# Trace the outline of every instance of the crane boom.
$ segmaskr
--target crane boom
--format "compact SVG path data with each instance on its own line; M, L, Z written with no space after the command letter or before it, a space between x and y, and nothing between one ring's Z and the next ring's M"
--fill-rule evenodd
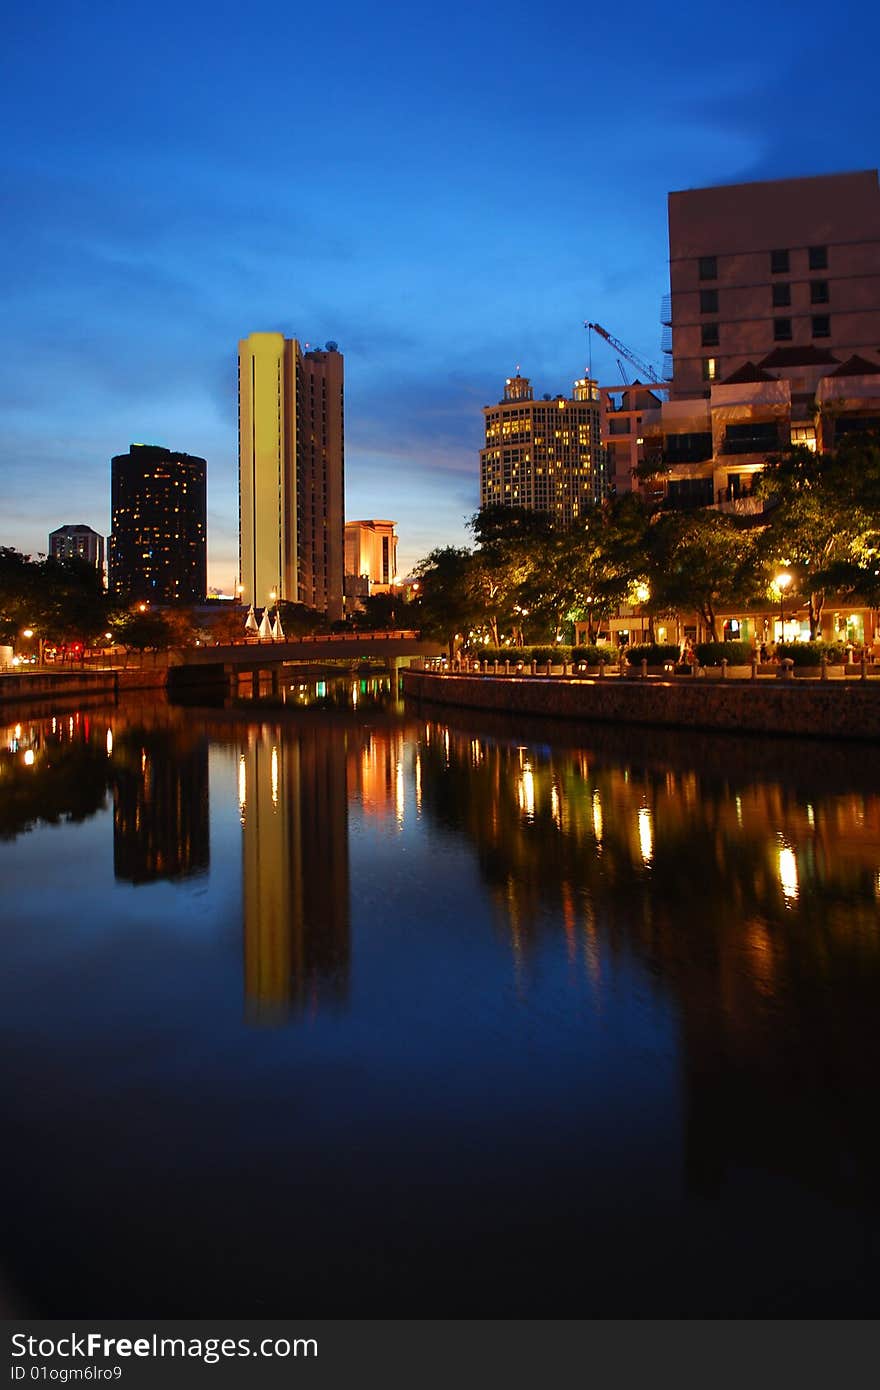
M585 322L584 327L591 331L595 331L606 340L613 349L633 365L647 380L642 384L653 383L660 384L664 379L662 373L658 372L654 366L642 359L618 339L597 323Z

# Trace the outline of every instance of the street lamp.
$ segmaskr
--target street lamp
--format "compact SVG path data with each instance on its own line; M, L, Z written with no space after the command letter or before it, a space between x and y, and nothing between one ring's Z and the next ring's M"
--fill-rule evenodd
M647 584L641 582L636 589L636 596L637 600L641 606L640 617L640 633L642 642L644 645L645 633L645 615L644 606L650 598L650 590Z
M775 582L780 593L780 641L784 642L785 638L784 629L784 604L785 594L792 582L792 576L788 571L783 571L775 576Z

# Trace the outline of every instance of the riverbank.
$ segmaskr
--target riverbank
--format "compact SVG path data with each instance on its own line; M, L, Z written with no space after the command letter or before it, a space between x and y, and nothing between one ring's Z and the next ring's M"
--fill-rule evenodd
M874 740L880 737L880 683L777 680L771 682L725 681L587 679L561 677L472 675L404 670L401 674L405 696L439 705L598 723L649 725L671 728L841 739Z
M56 671L37 669L0 674L0 704L16 704L64 700L74 697L101 695L115 701L119 696L132 691L151 690L164 690L167 682L167 668L122 670L109 668Z

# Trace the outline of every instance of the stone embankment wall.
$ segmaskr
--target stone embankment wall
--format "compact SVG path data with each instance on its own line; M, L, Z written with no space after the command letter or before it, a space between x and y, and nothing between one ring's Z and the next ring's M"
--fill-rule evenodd
M408 670L402 672L404 694L415 699L497 712L623 724L656 725L675 728L839 738L876 739L880 736L880 682L807 682L794 680L705 682L686 680L589 680L554 677L503 677L431 673Z
M167 682L167 668L158 668L154 670L145 669L123 670L71 670L56 672L40 671L0 675L0 703L51 702L55 699L67 700L72 697L100 695L113 699L130 691L153 690L164 690Z

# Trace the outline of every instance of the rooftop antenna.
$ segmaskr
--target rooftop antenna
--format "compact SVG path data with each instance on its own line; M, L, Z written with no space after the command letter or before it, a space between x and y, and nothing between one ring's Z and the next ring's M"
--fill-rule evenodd
M585 321L584 326L587 335L588 345L588 364L587 375L589 379L592 379L592 324Z

